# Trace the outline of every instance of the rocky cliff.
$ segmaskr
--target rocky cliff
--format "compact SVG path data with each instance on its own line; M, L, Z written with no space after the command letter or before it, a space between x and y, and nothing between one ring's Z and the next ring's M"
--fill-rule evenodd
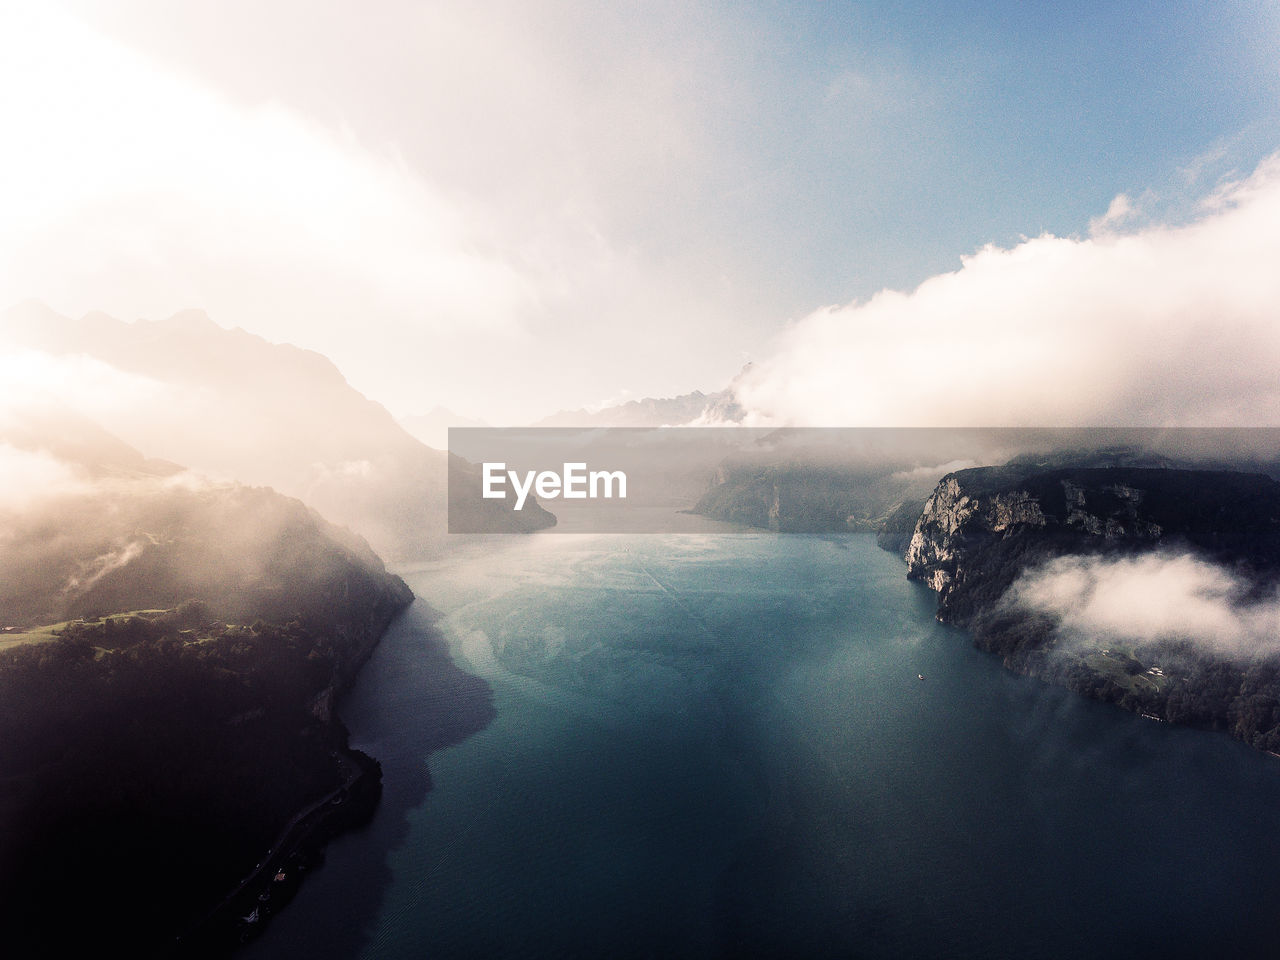
M957 471L944 477L924 505L905 548L908 575L938 592L937 618L969 628L978 647L1000 656L1007 667L1124 707L1150 718L1223 730L1262 749L1280 751L1280 635L1275 628L1280 592L1280 484L1267 476L1226 471L1133 468L1036 470L1022 465ZM888 530L881 543L902 543Z
M1266 476L1225 471L1142 468L1074 468L1043 470L1009 466L962 470L944 476L925 503L905 551L909 577L926 583L939 594L938 618L963 624L1001 595L1019 572L1033 563L1061 554L1135 552L1159 546L1188 549L1263 573L1280 565L1280 484Z

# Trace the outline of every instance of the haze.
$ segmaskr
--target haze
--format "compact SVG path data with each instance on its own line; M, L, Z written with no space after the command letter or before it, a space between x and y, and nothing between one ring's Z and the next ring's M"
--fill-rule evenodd
M21 5L0 12L0 304L34 298L69 316L100 309L118 318L157 320L195 306L221 325L323 352L363 394L405 417L440 405L494 424L523 424L558 409L721 388L752 358L749 411L760 423L1255 422L1277 408L1267 383L1278 359L1273 324L1259 304L1274 303L1276 149L1280 142L1277 9L1271 4L1077 5L1028 11L1023 4L654 4L639 8L577 3L297 4L130 2Z

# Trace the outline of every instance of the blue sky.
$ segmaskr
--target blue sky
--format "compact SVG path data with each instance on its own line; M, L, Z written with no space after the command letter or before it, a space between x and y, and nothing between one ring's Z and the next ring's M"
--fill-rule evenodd
M1194 221L1220 184L1244 178L1280 146L1280 8L1274 3L579 3L560 0L409 3L73 1L4 12L0 120L17 150L5 152L0 202L11 213L0 233L0 299L42 298L57 310L155 318L201 306L219 323L319 350L334 359L358 388L403 415L441 404L497 422L517 422L562 407L720 387L747 359L769 358L798 322L825 306L865 302L881 289L908 291L991 243L1008 250L1042 234L1083 239L1121 193L1133 211L1122 223L1129 232Z
M758 22L775 37L750 74L760 98L749 123L729 117L722 134L776 190L761 187L742 209L724 209L722 215L746 234L786 240L797 273L791 309L805 299L843 303L886 286L902 288L957 265L959 256L992 241L1006 246L1024 235L1081 233L1117 194L1155 190L1172 206L1231 168L1248 170L1280 142L1280 66L1276 46L1279 12L1274 4L1073 3L777 4L761 6L741 29L751 33ZM1197 184L1184 184L1181 170L1212 155Z

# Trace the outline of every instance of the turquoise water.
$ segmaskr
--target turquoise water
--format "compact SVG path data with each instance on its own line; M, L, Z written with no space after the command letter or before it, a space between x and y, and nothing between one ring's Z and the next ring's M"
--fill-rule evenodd
M843 957L1166 957L1280 955L1280 762L1217 735L1167 727L1012 675L932 617L934 599L868 537L780 537L763 535L498 538L464 547L448 560L401 571L423 602L414 606L385 639L342 708L355 744L383 760L386 793L371 827L335 842L296 900L246 956L319 958L788 956Z

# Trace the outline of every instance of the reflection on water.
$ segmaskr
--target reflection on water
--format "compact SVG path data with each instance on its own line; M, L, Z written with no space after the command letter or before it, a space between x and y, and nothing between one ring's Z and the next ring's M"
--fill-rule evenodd
M931 594L904 581L902 565L866 538L756 536L506 538L403 573L441 614L435 622L411 615L384 641L343 710L357 745L383 760L387 793L372 827L332 844L327 861L251 954L264 957L577 956L1153 957L1270 955L1280 897L1280 764L1220 736L1166 727L1008 674L958 632L933 621Z

